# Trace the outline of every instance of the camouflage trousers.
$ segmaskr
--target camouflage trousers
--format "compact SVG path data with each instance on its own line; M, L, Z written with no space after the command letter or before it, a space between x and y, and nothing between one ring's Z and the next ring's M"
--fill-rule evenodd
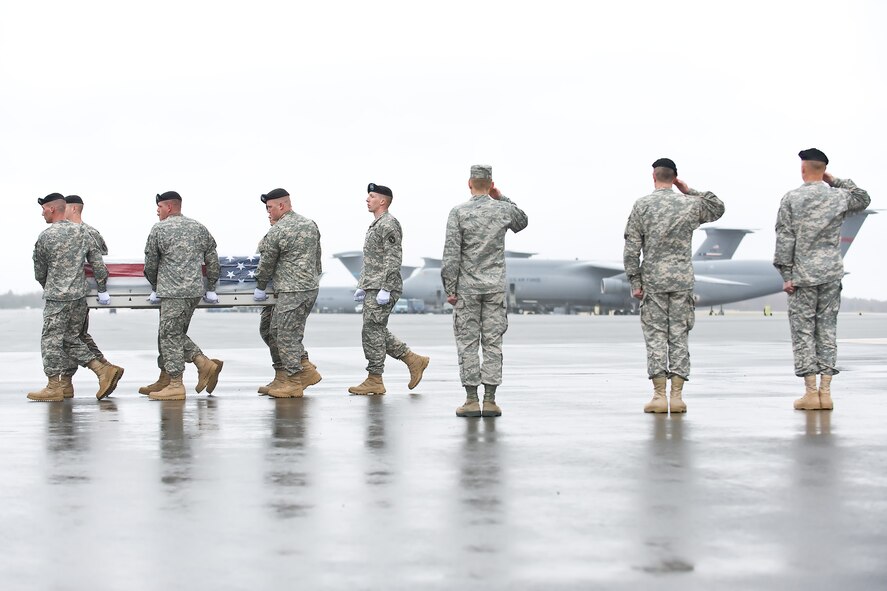
M281 369L292 375L302 370L301 360L308 357L302 343L307 319L316 301L318 289L299 292L279 292L271 319L270 338L276 345L281 362Z
M46 376L73 375L79 365L84 366L96 357L80 339L80 335L88 310L85 297L74 301L63 301L45 300L43 315L44 320L41 339L41 351L44 370Z
M498 385L502 383L502 338L507 329L507 312L504 292L488 294L457 294L457 301L453 311L454 331L459 361L460 377L463 386ZM479 346L483 354L482 366L478 353Z
M279 352L271 330L272 317L275 305L267 305L262 308L259 328L259 332L263 341L268 346L272 361L272 367L276 370L282 369L283 367Z
M84 318L84 322L79 336L82 342L86 345L89 350L96 358L101 360L105 357L102 352L98 347L94 340L88 332L89 322L89 310L87 307L87 313ZM76 367L71 370L65 371L65 375L73 376L77 369Z
M641 325L646 345L648 374L649 378L679 376L687 381L690 373L690 357L688 345L688 336L695 323L695 303L690 290L664 293L645 293L640 308Z
M387 329L389 316L400 296L400 292L391 292L391 298L388 304L382 305L378 304L376 300L379 290L371 289L366 291L366 295L363 306L362 344L365 357L368 361L367 370L369 374L382 374L384 370L384 365L386 354L399 359L409 351L407 345L400 340Z
M818 374L834 375L839 373L836 367L837 353L836 336L838 315L842 288L841 280L815 286L796 287L794 293L788 296L788 311L791 333L795 374L799 376Z
M194 312L200 301L200 296L192 298L161 298L158 338L158 365L161 370L165 370L171 377L177 377L183 374L186 362L192 361L195 356L202 353L199 347L186 335Z

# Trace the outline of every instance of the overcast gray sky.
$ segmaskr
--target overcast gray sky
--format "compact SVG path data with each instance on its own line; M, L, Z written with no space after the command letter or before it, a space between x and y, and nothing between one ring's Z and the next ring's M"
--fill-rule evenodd
M872 194L874 209L886 203L881 165L887 100L885 9L880 2L504 2L187 2L6 1L0 7L0 155L6 224L0 242L5 261L0 290L37 291L30 262L34 241L45 226L35 199L52 192L81 195L86 203L84 219L102 231L114 257L139 259L155 215L154 194L175 189L183 195L184 213L203 222L217 238L220 254L253 252L268 223L258 195L280 185L295 196L295 208L319 223L324 254L360 249L370 217L364 206L366 183L390 185L396 195L392 210L405 228L404 263L419 264L422 256L441 256L447 211L467 196L466 180L471 163L492 163L497 185L530 215L529 229L508 238L508 248L539 253L539 257L621 260L623 227L633 201L651 190L650 163L662 155L675 159L681 176L695 188L714 191L727 203L726 215L715 225L758 229L740 247L736 258L772 259L774 217L782 194L800 184L798 150L815 146L829 154L833 175L854 180ZM887 248L884 213L867 220L846 260L845 296L887 299L887 277L881 257ZM325 284L347 284L350 278L339 263L327 257Z

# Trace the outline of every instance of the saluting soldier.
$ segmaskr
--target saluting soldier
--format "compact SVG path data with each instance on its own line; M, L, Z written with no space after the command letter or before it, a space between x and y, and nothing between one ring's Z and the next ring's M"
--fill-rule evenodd
M198 369L197 392L213 393L224 363L220 360L207 358L187 334L192 316L202 296L207 303L218 303L218 297L215 291L221 271L214 238L203 224L182 214L182 198L176 191L168 191L156 196L157 214L160 221L152 227L145 246L144 274L153 289L148 301L160 304L158 339L160 378L153 384L140 388L139 392L154 400L184 400L185 390L182 379L186 361L194 363ZM203 266L206 270L206 286L203 275Z
M314 364L310 362L302 342L307 319L316 302L320 276L322 272L320 234L315 222L293 211L290 194L280 187L260 197L273 225L261 242L260 259L256 274L255 301L266 301L268 284L273 281L277 299L271 316L270 333L268 343L274 359L276 347L283 373L267 386L269 395L275 398L303 397L304 388L317 383L322 379Z
M98 287L99 304L110 304L110 297L106 289L107 272L99 246L84 227L66 220L66 201L64 195L53 193L37 200L44 219L50 226L41 233L35 245L33 256L35 278L44 289L44 321L41 342L42 361L48 382L44 389L27 394L28 399L39 401L63 401L68 391L73 396L71 377L79 364L92 370L100 380L96 398L101 399L113 392L123 372L122 368L100 360L84 343L80 338L88 310L86 300L89 290L84 270L84 261L88 261L92 268Z
M691 258L692 234L701 224L718 220L725 211L724 204L714 193L697 191L678 178L676 166L672 159L662 158L653 163L654 192L636 201L629 216L624 235L624 268L631 285L632 296L641 300L640 310L641 324L646 346L648 374L654 389L653 399L644 406L644 412L659 413L680 413L686 412L687 407L682 398L682 389L690 374L688 336L695 323L694 274ZM666 395L666 384L671 378L670 402ZM681 193L673 191L676 186Z
M362 346L368 363L367 368L368 376L361 384L348 388L349 393L361 395L385 394L386 390L382 378L386 354L405 363L411 373L408 388L412 390L418 385L429 362L429 357L418 355L412 352L406 344L390 332L387 327L389 316L404 289L400 271L402 260L402 230L399 222L389 211L393 198L393 191L385 186L370 183L367 188L367 209L375 217L366 234L363 252L363 266L354 299L363 303Z
M840 306L841 281L844 274L840 246L840 236L843 220L850 213L864 210L870 203L870 195L851 180L837 178L825 171L829 160L822 151L812 148L799 152L803 185L787 193L782 199L776 220L776 243L774 264L782 276L789 303L788 311L793 349L795 374L805 380L805 394L794 402L794 408L801 410L833 410L830 387L832 377L838 373L836 335L837 317ZM817 374L821 378L817 389Z
M458 352L461 382L467 394L465 403L455 410L458 417L499 416L503 413L496 403L496 391L502 380L502 337L507 329L505 247L505 235L508 230L519 232L529 224L527 215L495 187L492 176L492 167L487 165L472 165L468 185L471 195L470 200L454 207L448 217L441 273L447 300L453 307L454 333ZM484 384L483 408L478 401L478 386ZM483 352L483 365L478 354L479 347Z

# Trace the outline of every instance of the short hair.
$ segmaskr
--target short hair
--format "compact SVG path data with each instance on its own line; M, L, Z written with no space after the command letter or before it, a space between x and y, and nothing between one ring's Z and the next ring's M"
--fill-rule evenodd
M817 173L826 171L826 163L819 161L809 160L805 160L804 163L808 168L810 170Z
M477 190L489 191L492 187L493 183L492 179L486 179L470 178L469 181L471 187Z
M653 173L656 180L660 182L673 182L676 177L675 171L670 168L664 167L655 167Z

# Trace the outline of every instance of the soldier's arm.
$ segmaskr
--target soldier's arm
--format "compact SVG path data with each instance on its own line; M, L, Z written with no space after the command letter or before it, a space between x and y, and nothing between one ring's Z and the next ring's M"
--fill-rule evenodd
M156 291L157 287L157 279L160 257L159 247L155 231L152 229L146 242L145 252L144 275L151 285L152 291Z
M641 261L640 257L643 246L643 233L639 218L639 214L634 206L627 222L624 234L625 241L623 255L623 261L626 274L630 282L632 291L643 290L643 285L641 273Z
M788 282L792 280L792 273L794 260L795 244L796 239L794 229L792 225L792 216L790 204L784 197L777 215L777 219L775 228L776 232L776 243L774 257L774 265L777 269L782 277L784 282Z
M273 276L280 254L280 250L277 237L272 234L273 228L265 237L259 264L256 271L256 280L257 288L264 291Z
M402 262L402 234L400 229L393 223L384 228L382 234L383 264L381 289L391 292L400 278L400 269Z
M688 187L686 194L699 198L700 208L700 213L699 220L700 224L716 221L724 214L725 210L724 204L713 192L709 191L702 192Z
M204 262L206 270L206 291L215 291L220 275L220 264L217 252L217 244L212 235L205 229L207 240L207 246L204 252Z
M48 272L48 263L39 238L35 245L33 254L34 270L35 278L41 286L45 288Z
M509 204L509 211L511 218L511 222L508 227L515 233L519 232L527 227L528 223L528 217L525 212L516 206L513 201L503 195L499 197L499 201Z
M92 268L95 279L97 283L97 292L103 292L107 291L107 287L106 283L109 275L107 268L103 260L102 253L98 246L94 241L90 241L90 246L86 258Z
M319 276L323 273L322 266L322 255L321 238L319 230L315 222L315 229L317 233L317 244L315 262L317 275Z
M859 188L851 179L840 179L827 174L823 177L830 186L849 190L850 196L848 207L849 212L861 211L870 205L871 199L866 190Z
M95 243L99 250L102 255L108 255L108 248L106 243L103 237L94 227L90 233Z
M461 229L456 211L452 210L449 215L447 223L444 249L441 268L441 275L445 292L447 296L452 296L456 295L461 257Z

